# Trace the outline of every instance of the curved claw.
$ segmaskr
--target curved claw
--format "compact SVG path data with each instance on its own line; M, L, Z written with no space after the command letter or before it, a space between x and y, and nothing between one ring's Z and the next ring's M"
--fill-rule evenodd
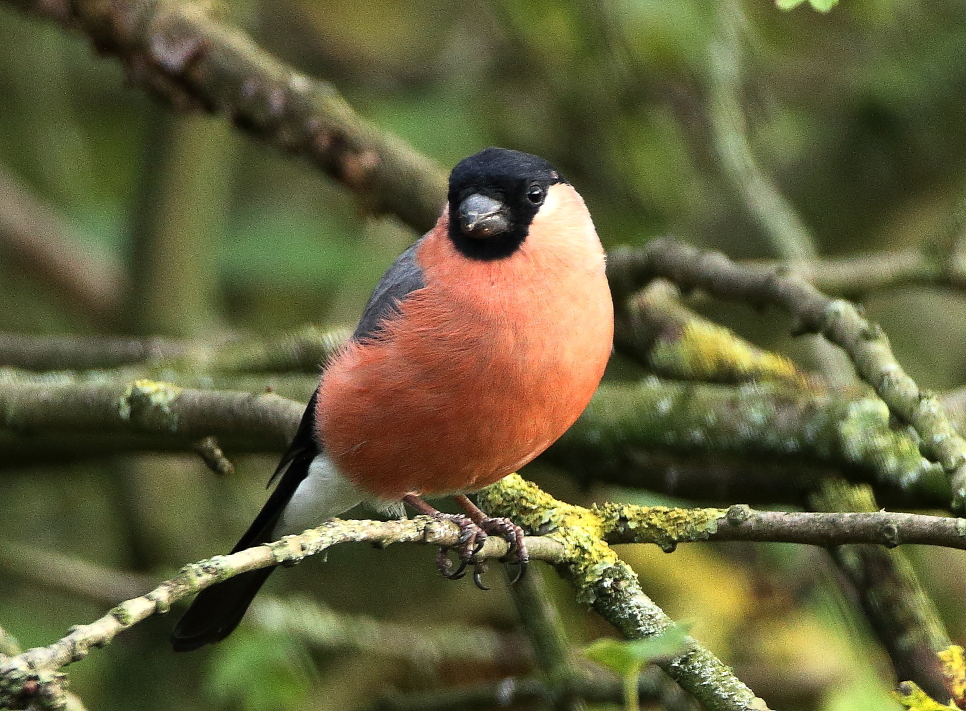
M465 562L460 565L455 572L451 572L453 565L448 556L448 550L444 548L440 548L437 554L437 558L436 562L438 571L440 575L446 578L455 580L464 577L464 571L467 565Z
M486 571L485 565L481 563L474 564L473 579L474 584L481 590L488 591L490 588L484 585L481 578L482 574Z
M522 559L517 561L518 569L516 575L514 575L510 581L510 584L513 585L517 584L524 576L527 570L528 564L528 559Z
M476 544L472 552L468 557L468 559L471 559L477 555L482 549L486 541L487 535L481 531L482 535L478 535Z

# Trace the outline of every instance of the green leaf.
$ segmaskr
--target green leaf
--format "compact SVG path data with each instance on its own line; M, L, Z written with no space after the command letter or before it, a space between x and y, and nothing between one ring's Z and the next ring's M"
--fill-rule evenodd
M809 0L810 5L817 11L824 13L828 12L838 4L838 0Z
M304 700L315 676L314 666L307 650L300 642L286 635L243 627L213 652L207 686L208 692L222 704L230 703L244 711L279 711L298 707Z
M584 649L583 654L590 659L610 668L622 676L637 675L643 665L656 659L675 655L685 650L689 625L675 624L659 636L645 639L624 641L608 638L599 639Z
M838 4L838 0L808 0L808 4L815 10L822 13L827 13ZM776 5L780 10L787 11L793 10L803 4L806 0L775 0Z

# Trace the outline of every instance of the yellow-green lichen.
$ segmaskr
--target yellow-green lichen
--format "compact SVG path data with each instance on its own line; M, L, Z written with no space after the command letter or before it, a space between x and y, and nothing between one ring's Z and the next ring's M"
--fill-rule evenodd
M951 702L947 705L939 702L934 699L913 682L909 681L905 681L900 684L898 690L893 693L894 698L904 707L913 711L949 711L950 708L955 710L959 708Z
M900 433L890 427L890 413L886 404L877 398L868 397L856 400L849 404L844 417L839 421L837 427L840 446L843 453L849 461L862 465L872 465L883 479L907 488L934 469L942 470L940 466L923 458L910 429Z
M728 381L755 379L790 380L799 378L800 374L790 360L780 355L758 349L745 342L729 330L718 325L700 320L692 320L685 325L679 335L671 339L661 339L651 348L650 358L655 368L664 371L677 372L691 380L724 380Z
M615 531L625 528L634 532L638 541L653 543L668 551L673 550L677 543L704 540L717 531L719 520L726 516L728 510L713 508L672 508L660 506L642 506L608 503L595 508L603 523L605 532Z
M119 399L118 410L121 419L137 425L143 429L177 431L178 423L178 414L171 409L171 405L180 395L182 391L180 387L167 383L144 379L140 379L133 382Z
M953 645L937 653L940 659L942 672L946 682L946 686L950 691L954 700L959 703L966 699L966 652L960 645Z
M566 552L566 562L581 602L589 604L595 600L594 588L618 562L616 554L604 541L605 528L601 516L595 511L559 501L516 474L511 474L500 481L480 491L478 495L479 505L491 515L512 517L515 522L531 532L540 532L563 545Z

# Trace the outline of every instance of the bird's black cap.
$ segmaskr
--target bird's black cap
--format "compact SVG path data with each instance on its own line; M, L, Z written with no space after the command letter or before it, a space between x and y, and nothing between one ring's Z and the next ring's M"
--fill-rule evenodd
M471 259L490 260L508 257L524 242L533 218L539 209L550 185L568 182L551 163L537 156L513 150L490 147L461 161L453 170L450 177L448 199L450 212L449 235L459 251ZM481 239L465 233L459 219L460 207L464 200L477 193L502 203L508 226L505 231Z

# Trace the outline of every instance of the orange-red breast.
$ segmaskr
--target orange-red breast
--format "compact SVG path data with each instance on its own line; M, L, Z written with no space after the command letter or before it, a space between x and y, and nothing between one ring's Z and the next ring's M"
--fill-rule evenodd
M550 163L536 156L490 147L460 162L451 173L448 201L435 227L399 257L377 286L351 339L326 367L292 443L274 475L279 484L234 551L309 528L362 502L391 510L405 496L460 494L476 491L527 464L563 434L584 410L600 381L610 354L613 332L612 302L605 276L605 256L583 199ZM187 651L224 638L233 630L272 568L242 574L202 591L177 626L172 639L176 651Z

